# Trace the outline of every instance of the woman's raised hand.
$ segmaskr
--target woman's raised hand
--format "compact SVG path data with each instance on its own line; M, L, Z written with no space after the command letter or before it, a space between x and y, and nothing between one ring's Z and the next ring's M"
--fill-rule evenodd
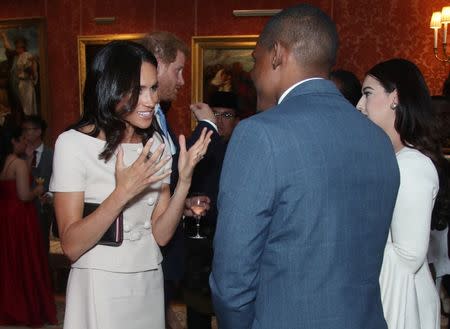
M193 173L193 171L198 162L203 158L206 153L209 144L211 140L212 131L208 131L204 127L200 136L194 145L193 145L186 151L186 141L184 135L180 135L179 139L180 149L180 153L178 163L179 179L190 184Z
M162 173L158 173L163 166L172 158L169 156L163 159L161 159L164 149L164 144L159 145L159 146L153 154L150 150L151 146L153 143L153 139L149 139L139 157L130 166L126 167L123 161L124 154L123 149L119 146L117 154L115 177L116 179L116 189L122 189L128 200L129 200L140 193L151 184L162 180L170 175L171 170L168 170Z

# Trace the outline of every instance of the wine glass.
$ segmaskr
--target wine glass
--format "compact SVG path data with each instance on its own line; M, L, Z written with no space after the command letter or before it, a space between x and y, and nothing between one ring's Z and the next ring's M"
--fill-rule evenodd
M192 236L190 236L190 238L195 239L203 239L207 237L200 235L200 221L201 217L205 216L207 208L207 203L205 200L205 194L203 193L193 193L190 197L191 201L191 205L190 210L194 213L194 217L196 221L196 235Z

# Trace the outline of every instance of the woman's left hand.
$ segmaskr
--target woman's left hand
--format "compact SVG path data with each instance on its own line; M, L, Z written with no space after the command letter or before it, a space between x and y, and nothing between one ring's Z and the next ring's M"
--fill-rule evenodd
M208 131L205 127L202 131L200 136L194 145L191 146L189 150L186 150L186 141L184 135L180 135L179 139L180 149L180 153L178 163L179 178L181 181L190 183L193 173L193 171L198 162L203 158L206 153L209 144L211 140L212 130Z

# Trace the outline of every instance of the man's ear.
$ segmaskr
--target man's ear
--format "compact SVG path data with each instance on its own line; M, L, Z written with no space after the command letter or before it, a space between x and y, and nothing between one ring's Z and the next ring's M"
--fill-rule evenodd
M283 63L283 60L285 49L278 41L276 41L273 46L272 51L272 66L274 70Z

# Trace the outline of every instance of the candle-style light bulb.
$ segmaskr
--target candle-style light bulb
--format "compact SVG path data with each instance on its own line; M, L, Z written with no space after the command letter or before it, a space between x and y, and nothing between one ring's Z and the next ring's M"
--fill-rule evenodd
M434 29L434 48L437 49L438 39L438 31L441 27L442 23L441 22L441 16L442 16L441 12L433 12L432 17L430 23L430 28Z
M443 37L443 43L446 44L447 42L447 31L448 25L450 22L450 6L445 6L447 7L443 7L441 13L441 22L444 26Z

